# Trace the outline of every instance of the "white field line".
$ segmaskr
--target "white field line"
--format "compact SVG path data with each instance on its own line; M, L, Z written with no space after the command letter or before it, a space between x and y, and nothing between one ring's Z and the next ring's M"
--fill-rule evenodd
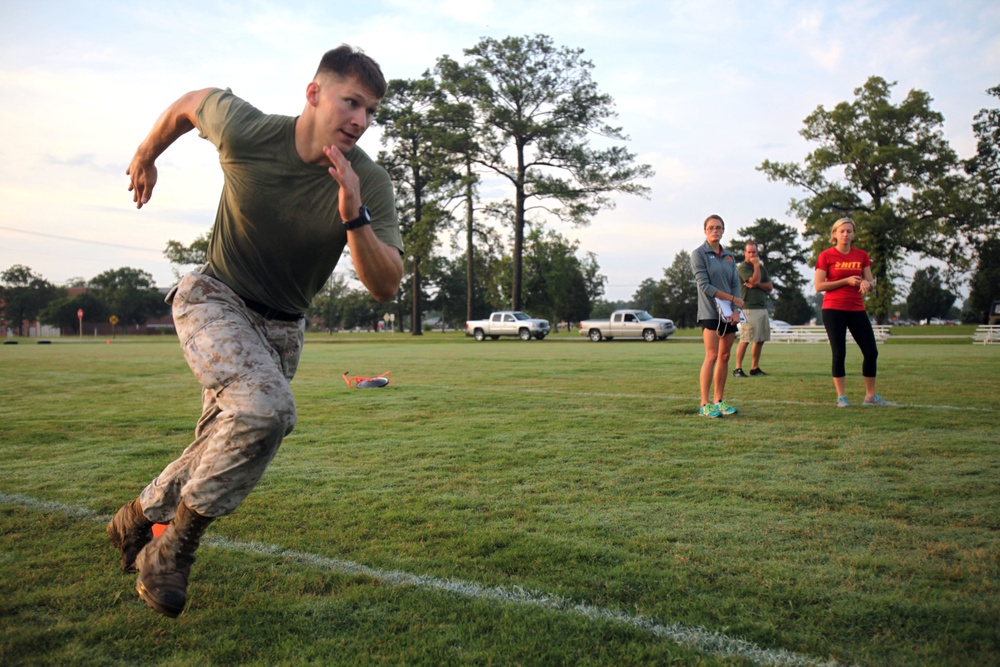
M638 394L603 392L590 392L512 387L455 386L436 384L428 384L406 383L406 386L428 389L440 389L450 391L470 391L496 393L517 393L551 395L576 396L587 398L615 398L645 400L676 400L695 403L699 402L699 397L693 395L687 396L656 394L652 393ZM821 407L835 407L835 401L803 401L748 398L749 404L786 405ZM892 407L927 409L993 412L989 407L938 405L931 405L893 402ZM851 406L863 407L860 400Z
M608 622L638 629L658 638L714 657L743 659L758 665L789 667L842 667L843 663L828 659L819 659L781 649L762 648L751 642L699 627L662 623L652 618L573 601L562 597L515 587L510 588L492 587L454 579L444 579L398 571L379 570L357 563L287 549L277 545L232 540L218 536L209 536L202 542L206 546L244 553L275 557L304 566L351 576L365 576L391 586L411 586L419 589L450 594L474 599L533 607L602 622ZM40 500L27 496L0 492L0 504L14 505L27 509L56 513L97 524L106 524L112 517L85 508Z

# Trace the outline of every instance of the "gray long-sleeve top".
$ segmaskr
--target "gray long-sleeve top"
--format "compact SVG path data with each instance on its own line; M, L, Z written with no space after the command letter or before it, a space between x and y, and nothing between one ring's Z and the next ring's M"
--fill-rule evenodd
M716 254L707 241L691 253L691 265L698 289L698 320L715 319L719 316L714 298L719 290L735 296L740 295L740 284L735 257L727 250L721 247L721 254Z

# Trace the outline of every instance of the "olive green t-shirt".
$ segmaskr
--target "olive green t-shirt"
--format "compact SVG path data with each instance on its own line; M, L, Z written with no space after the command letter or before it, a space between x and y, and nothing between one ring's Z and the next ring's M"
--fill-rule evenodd
M744 309L762 309L766 308L768 293L764 290L758 287L748 288L743 284L752 277L754 270L753 264L746 261L737 266L737 271L741 281L741 297L745 303ZM760 282L768 282L771 280L769 275L763 265L760 268Z
M208 248L208 259L218 277L240 295L286 313L303 313L334 271L348 239L339 211L339 185L324 166L305 163L295 150L295 117L265 114L227 90L210 91L197 110L198 132L217 147L224 176L224 186ZM371 209L373 231L381 241L402 250L393 189L388 174L357 146L345 155L359 178L363 202Z

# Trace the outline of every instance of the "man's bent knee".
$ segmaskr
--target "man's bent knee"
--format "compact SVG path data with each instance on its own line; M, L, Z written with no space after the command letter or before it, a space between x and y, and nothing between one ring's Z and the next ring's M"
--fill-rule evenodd
M246 428L256 431L259 439L278 442L292 432L297 422L297 413L295 404L290 392L282 395L266 394L259 394L250 402L243 405L237 410L235 419Z

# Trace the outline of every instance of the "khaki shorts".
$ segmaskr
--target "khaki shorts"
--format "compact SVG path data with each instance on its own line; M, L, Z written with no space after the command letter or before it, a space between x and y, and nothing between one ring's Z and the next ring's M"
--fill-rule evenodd
M771 337L769 319L768 314L766 309L745 309L744 314L747 319L745 323L740 323L740 343L757 343L770 341Z

